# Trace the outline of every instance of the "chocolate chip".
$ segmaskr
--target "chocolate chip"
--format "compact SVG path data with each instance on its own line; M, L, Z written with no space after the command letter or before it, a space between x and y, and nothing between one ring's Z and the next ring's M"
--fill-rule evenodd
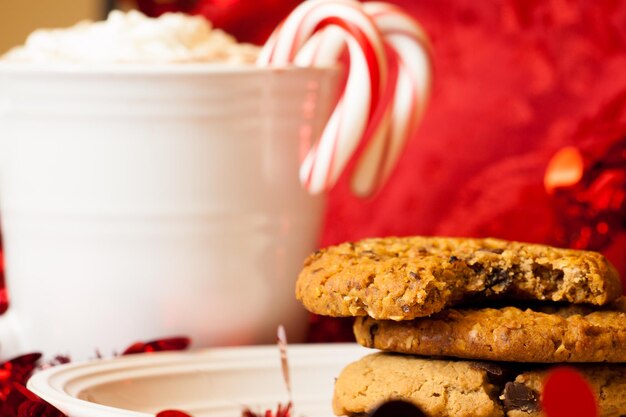
M582 328L582 332L587 336L596 337L604 333L605 333L605 328L604 330L601 326L589 325Z
M554 269L548 265L543 265L536 263L532 263L532 270L534 276L542 278L542 290L545 292L551 293L558 290L559 286L559 282L562 282L564 275L564 270Z
M484 248L478 250L482 252L487 252L497 254L502 254L504 251L504 249L500 248Z
M489 362L471 362L470 365L473 368L486 371L489 374L496 376L501 376L505 373L503 367L495 363Z
M475 369L482 370L486 371L487 380L491 383L495 385L501 385L505 382L508 377L510 373L510 369L506 368L498 363L488 362L471 362L470 366Z
M415 405L409 402L400 400L391 400L382 404L370 413L368 417L425 417L425 414Z
M540 411L539 396L536 392L525 385L521 383L513 382L509 382L505 385L504 394L504 405L506 410L518 410L530 413Z
M511 275L507 270L503 270L499 268L493 268L490 273L487 274L485 281L485 285L487 289L494 289L497 293L503 292L513 283L513 279ZM493 288L498 287L500 288Z
M449 258L449 262L452 263L459 261L459 258L453 255Z

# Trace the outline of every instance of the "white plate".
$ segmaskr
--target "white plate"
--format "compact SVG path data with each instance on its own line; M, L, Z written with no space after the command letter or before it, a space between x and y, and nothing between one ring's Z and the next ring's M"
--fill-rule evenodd
M280 356L277 346L254 346L239 348L219 348L187 352L172 352L132 355L119 358L58 366L36 373L28 382L29 389L71 417L110 417L149 416L166 409L183 410L197 417L239 417L243 408L247 406L256 411L275 408L279 402L285 402L287 397L280 367ZM322 345L290 345L288 350L295 408L293 415L312 417L332 417L331 402L334 379L345 365L372 351L354 344L326 344Z

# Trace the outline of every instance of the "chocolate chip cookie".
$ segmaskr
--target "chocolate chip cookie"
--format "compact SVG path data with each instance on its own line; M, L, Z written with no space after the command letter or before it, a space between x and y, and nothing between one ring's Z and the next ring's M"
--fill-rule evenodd
M595 310L587 306L573 305L554 307L537 305L527 308L509 306L498 308L464 309L449 309L428 318L422 318L406 321L375 320L369 317L357 317L354 326L354 332L357 342L361 345L388 351L424 355L447 356L460 358L499 361L552 363L567 362L626 362L626 304L623 297L609 309Z
M341 373L336 381L333 402L333 408L336 415L354 415L368 412L384 401L392 399L401 399L415 403L427 416L451 416L502 417L504 413L499 397L501 389L489 380L489 372L485 369L475 366L470 362L455 362L439 360L428 360L410 356L376 353L365 357L347 366Z
M453 361L426 359L414 356L384 353L375 353L349 365L343 370L336 381L333 402L334 414L352 416L366 413L384 401L398 399L412 402L421 408L429 417L544 417L540 401L547 369L519 371L519 367L508 368L489 362ZM601 417L618 417L626 415L626 365L576 365L575 369L586 378L597 398Z
M586 303L600 306L611 302L622 295L620 277L614 267L600 253L557 248L541 245L490 239L441 238L437 237L408 237L367 239L354 243L345 243L318 251L307 259L297 281L296 296L312 313L330 316L367 316L383 320L409 320L430 315L462 302L499 298L513 299L563 301L573 303Z

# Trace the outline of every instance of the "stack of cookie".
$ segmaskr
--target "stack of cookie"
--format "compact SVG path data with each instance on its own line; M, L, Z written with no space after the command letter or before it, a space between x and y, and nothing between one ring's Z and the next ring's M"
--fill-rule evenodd
M473 239L412 237L402 238L368 239L357 243L346 243L319 251L308 258L297 282L296 295L312 313L336 317L356 316L354 330L357 341L362 345L382 350L347 366L336 381L333 407L337 415L357 415L370 411L383 401L397 398L415 402L428 416L521 417L542 416L541 401L543 378L550 365L566 363L576 368L586 377L596 394L602 417L626 416L626 364L626 337L626 307L618 274L602 254L492 239Z

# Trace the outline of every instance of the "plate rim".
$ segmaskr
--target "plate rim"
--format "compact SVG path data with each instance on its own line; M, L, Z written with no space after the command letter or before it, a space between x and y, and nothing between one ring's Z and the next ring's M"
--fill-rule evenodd
M197 367L199 359L211 359L204 364L214 365L219 362L219 368L232 369L233 363L243 360L259 365L268 365L268 360L275 360L276 366L280 366L280 353L277 345L255 345L249 346L203 348L194 350L144 353L83 361L54 366L37 372L27 381L27 388L44 400L70 415L85 415L92 413L101 417L155 417L149 413L124 409L96 403L79 398L67 389L69 383L99 372L108 372L113 376L139 369L152 369L155 374L167 373L167 367L193 366ZM291 367L307 364L329 363L339 355L354 355L370 353L373 351L354 343L322 343L318 344L288 344L288 356Z

